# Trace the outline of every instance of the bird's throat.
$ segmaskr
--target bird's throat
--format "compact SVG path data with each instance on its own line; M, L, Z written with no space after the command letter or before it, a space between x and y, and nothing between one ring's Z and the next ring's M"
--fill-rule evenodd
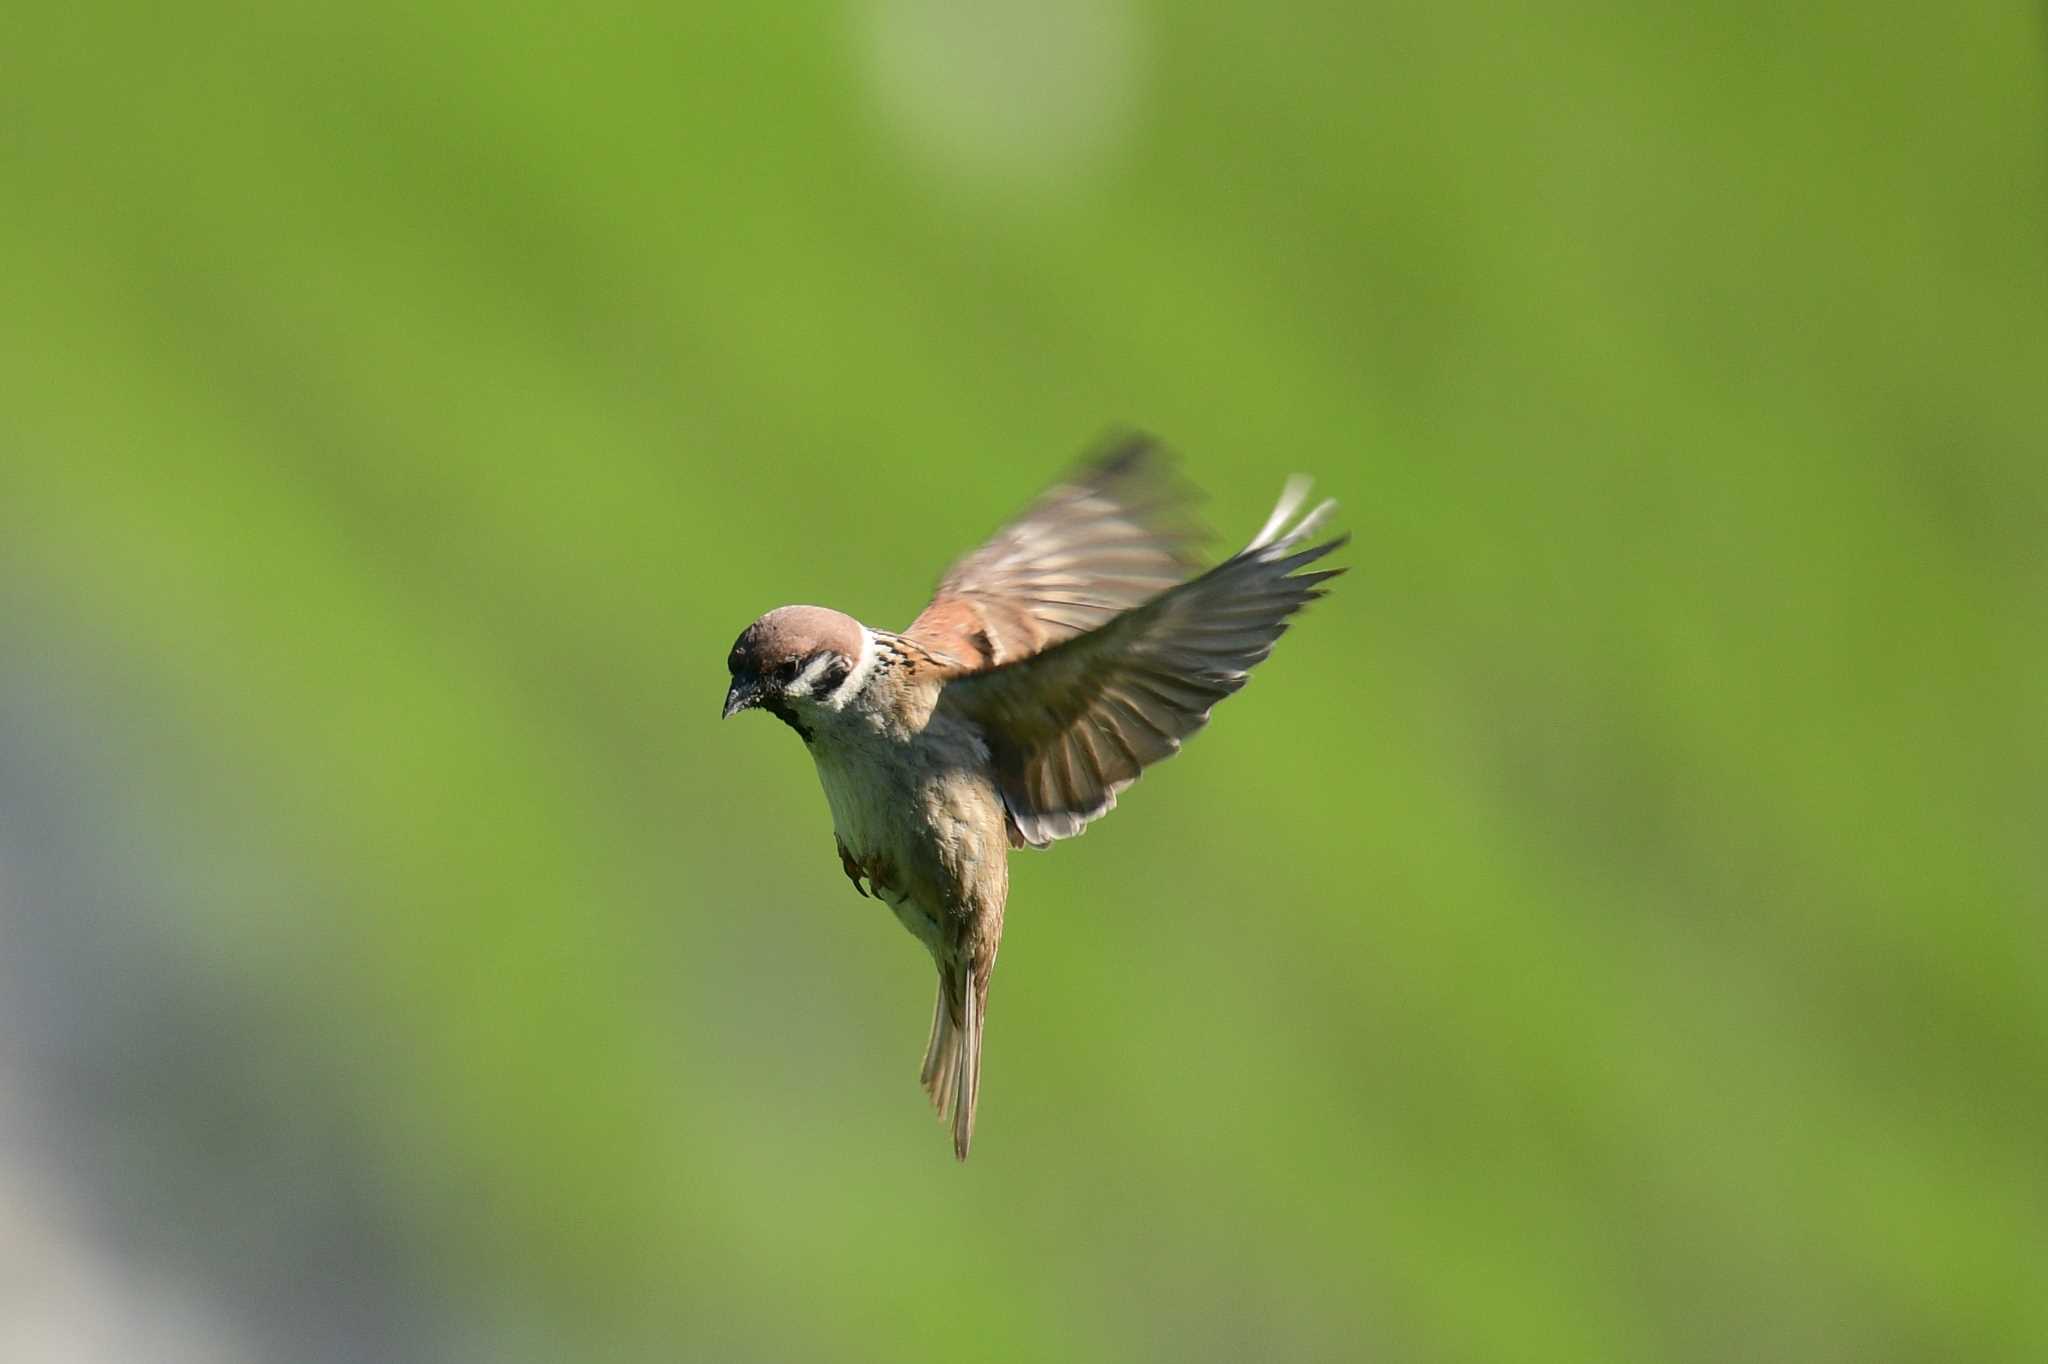
M778 696L762 700L761 708L791 727L808 747L813 741L813 732L802 723L789 703Z

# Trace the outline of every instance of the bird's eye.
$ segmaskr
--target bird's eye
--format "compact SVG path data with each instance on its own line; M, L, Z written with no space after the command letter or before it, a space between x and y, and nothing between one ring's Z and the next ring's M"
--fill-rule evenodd
M779 680L786 683L794 679L799 670L799 663L793 660L778 667L775 674Z

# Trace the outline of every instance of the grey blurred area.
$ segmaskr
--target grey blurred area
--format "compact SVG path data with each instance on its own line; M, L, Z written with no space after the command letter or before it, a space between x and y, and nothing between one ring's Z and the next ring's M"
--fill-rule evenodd
M260 915L308 888L291 886L261 848L190 838L193 792L158 733L136 722L156 711L146 691L122 683L90 649L39 630L0 599L0 852L0 1360L10 1364L236 1364L240 1361L373 1364L440 1357L446 1323L430 1308L401 1239L388 1190L378 1189L343 1095L322 1081L280 1001L287 982L263 978L263 962L208 955L202 923L223 913Z

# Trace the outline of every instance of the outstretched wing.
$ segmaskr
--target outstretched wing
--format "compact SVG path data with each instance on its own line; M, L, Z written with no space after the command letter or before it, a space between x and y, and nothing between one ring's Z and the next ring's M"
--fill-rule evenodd
M1298 571L1343 545L1349 536L1299 549L1335 505L1326 501L1288 529L1306 497L1307 481L1291 481L1264 528L1245 549L1220 565L1088 631L1026 659L950 680L938 703L976 722L987 739L1000 788L1020 842L1039 847L1076 834L1111 807L1144 768L1177 752L1183 740L1205 724L1214 705L1243 686L1250 668L1269 655L1292 613L1323 594L1318 585L1344 570Z
M946 571L931 602L903 634L965 673L1014 662L1101 625L1189 578L1197 566L1189 550L1205 536L1191 510L1196 495L1173 474L1171 457L1148 437L1129 436L1104 449L1034 501L1023 513Z

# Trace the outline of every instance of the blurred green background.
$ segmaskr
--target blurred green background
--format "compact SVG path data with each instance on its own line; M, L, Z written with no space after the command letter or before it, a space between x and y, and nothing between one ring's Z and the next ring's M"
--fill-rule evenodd
M1976 1360L2048 1358L2048 798L2048 39L2037 7L1623 4L1304 6L907 0L763 7L201 4L17 8L0 61L0 1210L0 1356L29 1360ZM900 627L938 572L1119 421L1178 446L1227 551L1297 469L1343 500L1352 569L1211 728L1082 841L1017 857L974 1161L957 1169L914 1083L932 987L921 950L842 880L811 765L780 725L714 722L730 639L762 609L815 599Z

